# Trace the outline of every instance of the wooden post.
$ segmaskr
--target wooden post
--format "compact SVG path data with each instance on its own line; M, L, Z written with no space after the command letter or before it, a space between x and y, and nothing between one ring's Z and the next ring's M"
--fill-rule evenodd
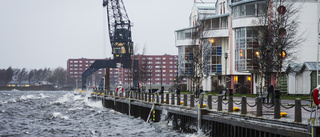
M257 107L257 112L256 116L262 116L263 115L262 108L262 98L261 97L257 97L256 99Z
M211 109L212 109L212 95L208 95L208 101L207 105L208 103L208 108Z
M301 124L302 120L302 116L301 105L301 99L300 98L296 98L295 103L295 122L300 122Z
M247 114L247 101L246 96L243 96L241 102L241 114Z
M171 104L174 105L175 103L175 94L171 94Z
M184 94L184 106L187 106L187 104L188 98L187 100L188 96L187 94Z
M218 95L218 101L217 106L218 104L217 109L217 111L222 111L222 98L223 96L222 95Z
M194 94L190 95L190 107L194 107L194 95L192 95Z

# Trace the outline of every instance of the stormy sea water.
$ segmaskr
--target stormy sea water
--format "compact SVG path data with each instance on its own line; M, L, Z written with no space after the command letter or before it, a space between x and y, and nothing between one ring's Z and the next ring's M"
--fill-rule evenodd
M178 137L191 136L204 136L200 133L190 134L181 133L172 129L170 125L171 122L163 121L156 123L147 123L143 120L139 118L134 118L125 114L119 113L111 109L105 108L102 106L101 101L88 101L86 97L82 97L78 95L73 95L73 92L67 91L0 91L0 136L60 136L120 136L126 137L135 136L157 136L161 137L174 136Z

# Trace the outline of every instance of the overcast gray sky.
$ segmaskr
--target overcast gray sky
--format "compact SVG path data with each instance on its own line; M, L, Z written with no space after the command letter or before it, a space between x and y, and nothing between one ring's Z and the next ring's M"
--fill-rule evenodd
M0 59L0 68L6 68L10 66L14 68L21 68L25 67L29 69L33 68L37 69L47 67L51 68L62 67L66 68L67 59L72 58L100 58L111 57L110 44L106 34L107 23L104 16L106 15L105 10L102 6L102 0L0 0L0 44L1 48ZM189 26L189 16L194 0L123 0L125 4L130 19L134 24L132 30L133 42L140 48L140 53L145 44L147 48L147 54L159 55L160 54L177 54L177 49L175 45L174 31Z

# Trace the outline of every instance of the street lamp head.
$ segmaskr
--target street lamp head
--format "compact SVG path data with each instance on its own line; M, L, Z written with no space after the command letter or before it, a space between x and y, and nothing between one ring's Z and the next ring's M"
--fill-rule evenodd
M211 45L212 44L215 42L213 38L211 38L210 41Z
M255 51L257 52L255 53L258 58L260 53L258 52L260 51Z

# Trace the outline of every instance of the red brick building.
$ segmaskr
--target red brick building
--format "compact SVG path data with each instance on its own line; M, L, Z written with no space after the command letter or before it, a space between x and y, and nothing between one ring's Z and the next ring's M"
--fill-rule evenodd
M162 81L162 85L168 87L174 84L174 80L177 74L178 70L177 66L178 56L176 55L170 55L164 54L166 55L135 55L135 59L139 60L139 70L144 73L140 73L140 77L144 77L145 78L140 78L139 82L145 85L150 85L150 79L151 81L151 86L160 86ZM78 87L81 87L81 79L82 75L91 65L96 60L109 60L107 59L94 59L80 58L78 59L69 59L67 62L67 72L71 78L75 79ZM87 79L87 86L98 86L100 81L105 74L105 69L101 69ZM119 68L110 68L110 86L117 84L121 80ZM124 68L122 71L122 84L125 86L129 84L131 80L129 68ZM182 82L185 83L185 80Z

